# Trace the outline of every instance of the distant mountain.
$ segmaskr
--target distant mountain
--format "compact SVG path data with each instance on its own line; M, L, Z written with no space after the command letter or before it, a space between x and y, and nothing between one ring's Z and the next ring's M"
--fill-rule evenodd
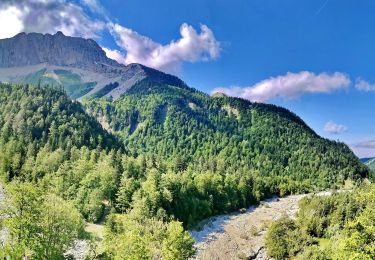
M362 163L366 163L365 164L373 159L375 159L374 157L368 157L366 158L360 158L360 160Z
M367 158L361 158L360 161L366 165L373 171L375 171L375 157L369 157Z
M375 158L372 158L368 160L364 163L373 171L375 171Z
M138 82L150 78L156 82L167 84L184 86L185 85L182 81L175 77L146 67L139 64L131 64L127 66L120 64L113 60L108 58L105 53L97 43L90 39L84 39L76 37L68 37L59 32L54 35L49 34L29 33L20 33L12 38L0 40L0 81L14 83L26 83L46 85L62 85L65 89L70 97L74 99L82 98L83 96L110 97L116 99Z

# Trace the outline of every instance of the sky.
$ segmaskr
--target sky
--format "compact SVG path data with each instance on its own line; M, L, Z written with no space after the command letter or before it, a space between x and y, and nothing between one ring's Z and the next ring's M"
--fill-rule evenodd
M189 85L209 94L219 91L255 102L271 103L285 107L298 115L321 136L347 143L359 157L375 157L375 122L373 114L375 110L375 63L375 1L371 0L217 0L193 0L185 1L163 0L0 0L0 38L9 38L22 31L29 32L54 33L60 31L67 35L92 38L98 42L110 57L124 64L136 62L179 76Z

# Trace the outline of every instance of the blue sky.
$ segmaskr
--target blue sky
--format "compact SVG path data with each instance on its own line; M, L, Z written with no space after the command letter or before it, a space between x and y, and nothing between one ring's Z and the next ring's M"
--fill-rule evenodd
M0 39L22 31L54 32L60 30L69 35L91 37L106 49L108 55L124 63L139 62L178 75L191 86L209 93L218 88L228 94L268 103L284 106L297 114L318 133L325 137L346 142L360 157L375 156L375 122L373 118L375 91L374 63L375 59L375 1L369 0L356 1L324 0L195 0L183 1L161 0L108 0L104 1L86 0L52 0L48 6L41 0L28 0L28 11L13 1L0 5L0 18L15 21L5 32L0 31ZM45 23L32 18L41 9L45 13L57 16L65 11L71 15Z

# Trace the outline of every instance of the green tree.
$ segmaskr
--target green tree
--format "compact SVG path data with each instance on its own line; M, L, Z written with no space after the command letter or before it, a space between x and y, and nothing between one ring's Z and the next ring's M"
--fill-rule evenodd
M195 253L193 246L194 242L188 233L183 228L180 222L173 221L169 222L165 222L152 218L144 218L132 214L128 215L111 215L106 224L105 250L108 257L114 259L123 259L125 255L129 259L164 259L168 260L177 259L187 259Z
M8 232L2 251L18 259L25 255L31 255L36 259L63 259L63 254L83 230L83 222L80 213L73 205L54 195L45 195L39 190L29 183L12 183L7 188L7 199L4 207L2 207L0 220L1 226L6 228Z
M272 223L267 233L265 242L267 249L268 254L272 257L277 260L285 259L289 254L288 241L288 237L290 233L296 229L294 221L285 216L276 221Z
M83 231L84 225L80 214L73 204L65 201L55 195L46 195L45 201L41 205L40 217L37 220L40 227L40 231L38 235L38 240L35 247L35 253L38 258L47 259L57 259L62 258L63 253L71 246L74 240L78 238Z

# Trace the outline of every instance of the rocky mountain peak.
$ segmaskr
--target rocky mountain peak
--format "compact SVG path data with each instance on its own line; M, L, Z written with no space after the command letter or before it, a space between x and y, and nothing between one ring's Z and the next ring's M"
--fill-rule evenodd
M136 89L141 92L156 88L161 89L167 86L172 86L185 88L189 87L182 80L175 76L135 63L127 65L120 64L114 60L107 57L105 52L94 40L67 36L60 31L55 34L27 33L20 33L11 38L0 40L0 81L7 82L49 85L63 85L70 97L76 99L84 96L107 97L111 97L116 99L135 86L147 86Z
M103 50L94 40L75 37L66 36L60 31L53 35L49 34L31 33L21 33L12 38L0 40L0 67L5 68L28 66L44 63L57 66L65 66L98 71L103 65L115 67L124 67L113 60L108 58Z

